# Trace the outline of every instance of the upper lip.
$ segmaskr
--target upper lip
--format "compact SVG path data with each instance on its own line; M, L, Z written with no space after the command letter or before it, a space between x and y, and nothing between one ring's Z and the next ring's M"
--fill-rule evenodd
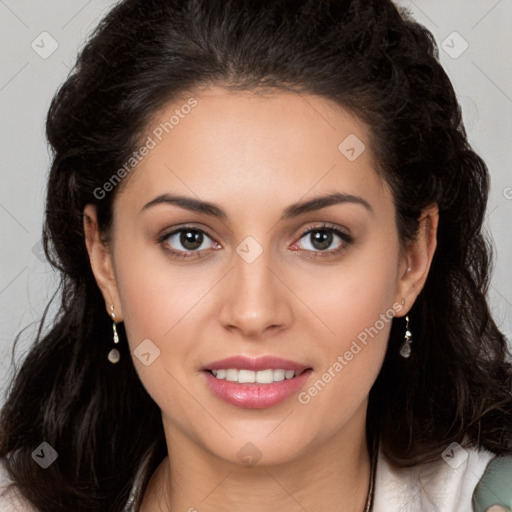
M311 367L293 361L273 356L264 356L253 358L246 356L240 355L238 356L233 356L209 363L202 368L202 370L235 369L243 369L257 371L268 369L275 369L294 370L297 374Z

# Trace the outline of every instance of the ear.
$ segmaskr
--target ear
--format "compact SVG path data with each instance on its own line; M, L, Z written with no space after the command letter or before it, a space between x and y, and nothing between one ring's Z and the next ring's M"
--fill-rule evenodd
M401 304L404 301L403 307L396 316L405 316L411 308L422 289L426 281L430 268L437 244L437 233L439 217L439 207L435 204L424 209L421 214L419 224L417 236L414 240L408 242L399 266L399 276L397 286L397 294L395 298L396 302Z
M110 305L114 306L115 319L118 323L123 319L120 301L113 268L111 251L109 245L104 242L101 238L101 234L98 226L96 205L91 204L87 204L84 209L83 214L85 241L92 270L99 288L104 298L107 312L110 317L111 311Z

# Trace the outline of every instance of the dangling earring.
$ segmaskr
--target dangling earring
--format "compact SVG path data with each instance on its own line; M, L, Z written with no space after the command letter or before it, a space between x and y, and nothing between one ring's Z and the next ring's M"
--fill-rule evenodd
M400 353L401 357L405 358L409 358L411 354L412 335L409 329L409 316L407 315L405 319L406 319L406 328L405 332L404 341L401 346L399 353Z
M112 304L110 307L111 311L111 315L113 322L113 340L114 344L118 344L119 343L119 339L116 326L115 319L114 307ZM112 348L114 349L111 349L108 355L108 360L113 364L117 363L120 359L120 354L118 349L116 348Z

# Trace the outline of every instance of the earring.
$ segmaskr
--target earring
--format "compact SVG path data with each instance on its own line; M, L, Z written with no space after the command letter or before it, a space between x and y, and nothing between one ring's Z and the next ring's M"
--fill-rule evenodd
M409 329L409 317L407 314L406 319L406 328L405 332L404 341L401 346L399 353L400 353L401 357L406 358L406 359L410 357L411 353L412 334L411 333Z
M114 344L118 344L119 343L119 339L116 326L115 319L114 307L112 304L110 307L111 311L111 315L113 322L113 340ZM118 348L114 348L112 349L111 349L108 355L108 360L113 364L117 363L120 359L120 355L119 350L116 349Z

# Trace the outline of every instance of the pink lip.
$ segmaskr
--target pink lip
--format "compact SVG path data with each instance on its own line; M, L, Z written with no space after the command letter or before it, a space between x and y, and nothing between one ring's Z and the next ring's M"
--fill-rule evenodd
M209 389L218 397L232 405L242 408L259 409L268 408L283 402L298 392L304 385L312 371L310 367L291 361L272 356L265 356L254 359L242 356L235 356L211 363L204 367L202 372L205 376ZM230 368L245 369L256 371L268 369L276 369L293 370L297 373L294 378L268 384L231 382L224 379L217 379L210 370L226 369Z
M263 356L256 358L252 358L245 356L234 356L207 364L201 369L206 370L228 369L232 368L256 371L268 369L275 369L294 370L297 374L309 368L309 367L292 361L273 356Z

